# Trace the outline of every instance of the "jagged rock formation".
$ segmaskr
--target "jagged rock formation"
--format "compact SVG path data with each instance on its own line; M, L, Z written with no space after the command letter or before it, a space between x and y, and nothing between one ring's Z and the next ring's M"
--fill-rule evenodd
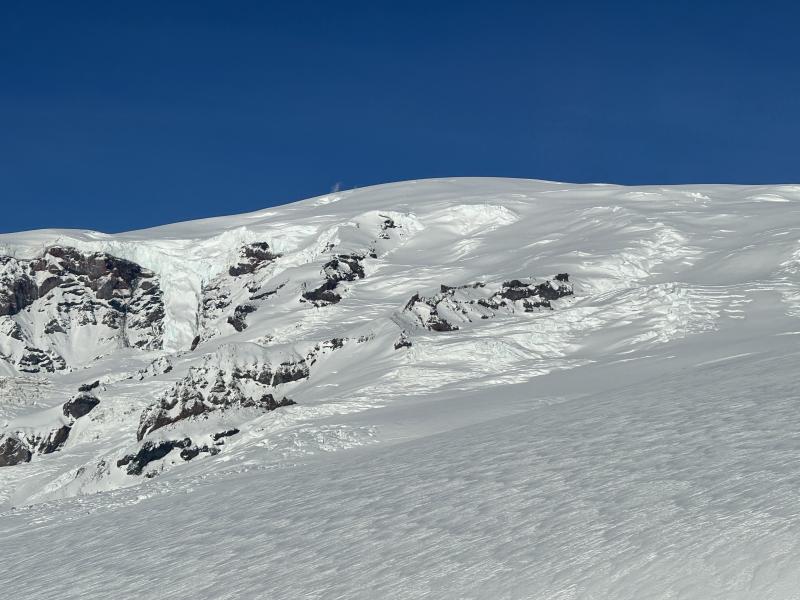
M167 356L160 356L152 361L144 368L138 370L134 376L128 377L131 379L135 378L141 381L142 380L171 372L173 368L172 360Z
M268 268L282 255L271 250L268 242L257 242L241 246L237 263L228 267L227 271L214 278L203 287L200 314L200 333L192 343L192 351L202 342L219 333L220 323L226 323L239 333L247 327L246 316L259 308L251 302L265 299L276 293L278 289L257 293L271 272Z
M67 440L71 427L67 425L62 425L46 431L33 433L29 432L10 432L0 436L0 467L7 467L30 461L34 454L49 454L61 448Z
M117 461L117 466L120 467L126 466L128 474L133 475L140 475L145 467L152 462L163 458L169 454L173 449L180 448L182 449L191 447L191 438L184 438L186 439L175 441L150 441L146 442L141 446L136 454L130 454L125 456Z
M96 407L101 401L86 389L68 401L62 407L62 411L64 416L74 420L83 417Z
M484 305L495 310L508 307L513 303L521 302L524 311L531 312L539 308L552 308L551 302L573 294L573 289L569 282L569 275L564 272L555 276L552 281L546 281L540 284L526 283L516 279L502 283L502 289L493 295L489 300L483 301Z
M441 285L439 294L429 297L424 297L419 294L413 295L404 308L403 313L411 318L416 324L432 331L442 332L457 331L460 324L493 318L499 311L512 312L519 310L530 312L543 308L552 309L552 301L572 295L573 291L568 274L564 273L542 283L524 282L516 279L504 282L499 288L481 282L455 287Z
M249 344L251 352L242 361L239 356L232 357L225 354L231 348L226 348L206 361L205 366L192 368L187 376L166 392L159 402L149 407L142 413L136 439L141 440L146 435L167 425L214 411L235 407L246 408L255 408L267 411L293 404L292 400L285 398L278 400L268 391L276 386L308 377L309 369L317 353L322 351L321 347L305 356L297 354L286 356L276 355L276 361L263 356L263 348Z
M274 393L278 386L308 378L312 367L320 357L343 347L347 340L340 338L335 338L300 349L268 349L256 344L240 344L225 346L213 355L206 358L204 366L191 368L187 376L179 381L165 393L157 403L150 406L142 413L137 431L137 439L141 440L149 433L178 422L212 412L234 408L247 408L269 411L294 404L294 400L284 397L278 399Z
M249 304L245 304L236 307L232 316L228 317L227 322L234 327L236 331L240 332L247 328L246 319L247 315L258 310L255 306Z
M61 425L42 432L9 432L0 436L0 466L11 466L30 461L34 454L49 454L58 450L62 447L68 438L71 429L70 425Z
M212 434L212 439L216 442L222 440L222 438L233 436L241 432L238 428L234 428L223 431Z
M281 407L293 405L294 401L286 397L276 400L272 394L266 393L259 397L249 397L244 395L238 387L231 390L223 396L215 395L204 396L201 392L193 391L185 387L174 395L166 397L159 403L148 408L142 415L137 433L137 438L140 442L146 435L164 427L192 417L197 417L214 411L235 408L256 408L265 411L271 411Z
M302 293L302 299L319 307L340 302L342 298L340 294L335 291L341 282L365 278L365 273L362 263L364 259L364 255L354 254L339 254L323 265L323 273L326 279L318 288Z
M24 372L36 372L62 370L74 363L80 363L114 347L128 346L143 349L161 348L163 328L164 306L158 279L153 273L132 262L103 253L86 253L70 247L52 246L38 258L23 260L0 255L0 356ZM76 348L72 340L79 330L85 332L81 339L92 341Z
M398 339L394 344L394 349L398 350L402 348L407 348L412 347L412 343L408 334L404 329Z
M6 434L0 437L0 467L11 466L30 461L32 457L32 453L28 446L16 434Z
M68 439L71 429L71 425L63 425L43 434L35 434L27 436L25 439L29 447L33 448L36 453L41 454L48 454L60 449Z
M268 243L264 242L258 242L242 246L240 253L240 260L236 265L230 266L227 273L231 276L236 277L247 274L252 274L268 265L276 259L281 257L281 254L272 252Z
M0 466L10 466L25 462L29 462L35 454L49 454L61 449L68 439L73 426L76 420L86 415L101 402L91 391L100 383L95 381L95 384L81 386L79 393L62 405L61 409L64 419L56 419L51 425L33 430L28 429L15 431L10 431L0 435Z
M145 441L135 453L126 455L119 459L116 464L118 468L125 467L128 475L138 476L143 474L145 467L168 456L174 450L179 450L181 459L188 462L202 453L207 453L213 456L219 453L221 449L205 444L201 446L193 444L192 439L188 437L176 440ZM156 475L156 471L144 473L145 477L152 477Z

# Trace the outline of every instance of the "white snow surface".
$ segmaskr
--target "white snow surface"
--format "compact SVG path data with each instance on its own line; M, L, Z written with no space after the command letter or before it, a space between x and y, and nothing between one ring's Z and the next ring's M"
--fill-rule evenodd
M114 350L81 369L52 374L21 374L0 360L0 431L29 432L63 421L59 409L80 384L99 380L99 406L76 422L63 449L0 471L0 535L4 545L0 587L5 598L284 598L787 599L800 597L800 415L795 379L800 351L800 186L613 186L486 178L460 178L404 182L341 192L267 210L113 235L90 231L46 230L0 235L0 254L31 259L53 244L110 253L158 273L165 297L165 349L158 351ZM273 391L297 402L273 411L219 411L154 431L151 439L206 436L209 427L239 427L217 456L202 455L186 463L174 451L156 463L155 477L130 476L112 465L135 447L140 414L181 381L218 369L262 369L309 357L309 378L276 385ZM402 310L413 294L433 297L441 287L486 283L488 291L513 278L542 282L567 272L575 295L553 301L553 310L499 310L488 319L460 317L458 331L428 331ZM316 307L299 296L320 282L322 266L335 255L368 251L364 277L339 283L340 303ZM210 285L237 299L274 291L256 304L242 332L226 324L225 315L204 323L199 308ZM282 256L244 283L226 276L245 243L266 242ZM393 347L404 330L412 347ZM381 235L386 218L396 225Z

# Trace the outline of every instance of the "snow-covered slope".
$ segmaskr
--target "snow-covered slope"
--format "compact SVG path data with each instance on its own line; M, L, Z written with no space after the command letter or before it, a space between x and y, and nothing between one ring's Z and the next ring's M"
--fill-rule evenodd
M0 467L0 530L8 544L0 586L13 597L65 597L322 598L792 598L800 582L796 489L800 480L800 440L793 382L800 309L800 186L625 187L498 179L451 179L406 182L343 192L254 213L121 234L45 230L0 236Z

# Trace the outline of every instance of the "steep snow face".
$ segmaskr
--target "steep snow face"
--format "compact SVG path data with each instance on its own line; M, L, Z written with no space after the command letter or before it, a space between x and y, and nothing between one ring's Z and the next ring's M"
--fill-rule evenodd
M0 236L0 466L0 504L9 534L24 541L4 559L22 566L29 550L40 552L91 530L90 567L59 553L52 570L74 597L97 595L101 572L113 573L126 593L148 597L148 590L189 591L196 596L353 597L693 597L791 597L799 553L778 540L798 527L789 490L800 475L790 389L800 310L800 186L625 187L498 179L451 179L407 182L341 192L259 212L112 235L86 231L38 231ZM59 248L136 266L136 276L110 288L97 278L66 280L54 289L33 265L58 263ZM152 586L152 573L185 543L188 530L215 552L203 556L195 578L173 573L167 585ZM121 549L106 561L102 549L111 522L121 526L142 555L179 512L181 522L164 553L140 556L138 571ZM13 595L36 597L49 589L44 575L37 580L9 578ZM120 299L118 329L79 324ZM242 552L236 569L223 568L227 537L258 552ZM142 281L157 282L157 311L135 293ZM74 286L83 288L86 302L69 300ZM761 515L749 530L745 514ZM69 368L48 370L60 357ZM722 551L729 540L749 540ZM31 523L45 524L24 537Z

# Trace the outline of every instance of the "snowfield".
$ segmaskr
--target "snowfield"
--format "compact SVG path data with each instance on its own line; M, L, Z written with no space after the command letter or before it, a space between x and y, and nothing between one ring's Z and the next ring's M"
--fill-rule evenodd
M800 186L647 186L577 185L527 180L462 178L405 182L341 192L251 214L204 220L115 235L89 231L49 230L0 235L0 534L3 541L2 596L10 598L286 598L787 599L800 597L800 416L794 378L800 356Z

